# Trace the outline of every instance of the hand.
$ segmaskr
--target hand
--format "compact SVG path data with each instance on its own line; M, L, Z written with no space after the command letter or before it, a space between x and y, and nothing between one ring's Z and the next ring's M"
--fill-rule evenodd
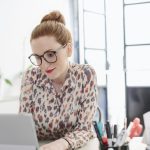
M39 150L67 150L69 146L67 141L66 141L63 139L59 139L55 141L48 144L42 145Z

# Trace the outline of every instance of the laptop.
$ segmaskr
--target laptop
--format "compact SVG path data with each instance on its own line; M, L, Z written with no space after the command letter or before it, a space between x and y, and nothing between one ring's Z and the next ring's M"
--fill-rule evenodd
M25 114L0 114L0 150L38 150L39 148L38 142L36 134L34 122L31 114L27 114L23 113Z

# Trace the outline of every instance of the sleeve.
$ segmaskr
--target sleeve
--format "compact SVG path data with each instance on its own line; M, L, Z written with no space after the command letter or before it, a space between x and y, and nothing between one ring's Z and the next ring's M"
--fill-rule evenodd
M20 97L19 109L19 113L24 113L22 112L28 113L32 113L32 108L33 110L32 106L33 100L33 86L35 79L35 71L32 67L32 69L26 71L23 75L21 84Z
M97 106L97 85L96 74L94 70L90 67L86 67L83 72L84 79L83 83L84 82L82 90L83 94L83 98L79 105L80 106L78 116L78 121L76 126L73 132L70 132L66 134L64 138L69 142L72 149L76 149L85 145L91 138L95 137L95 133L92 129L93 125L92 124L94 116L96 112Z

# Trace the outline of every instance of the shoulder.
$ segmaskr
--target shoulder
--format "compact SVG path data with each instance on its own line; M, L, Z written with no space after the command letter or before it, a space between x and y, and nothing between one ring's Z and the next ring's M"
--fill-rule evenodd
M91 74L95 75L96 74L94 68L88 64L81 65L83 66L83 71L86 75Z
M89 71L93 73L94 74L95 74L95 70L94 69L91 65L87 64L77 64L73 63L75 64L71 64L71 68L75 71L85 72L83 73L85 73Z
M85 79L87 84L88 83L92 81L93 82L96 78L96 73L93 67L87 64L83 65L83 67L84 81Z
M76 76L79 75L81 76L81 78L90 80L92 78L96 76L96 73L94 69L91 65L87 64L71 64L71 67L73 71Z

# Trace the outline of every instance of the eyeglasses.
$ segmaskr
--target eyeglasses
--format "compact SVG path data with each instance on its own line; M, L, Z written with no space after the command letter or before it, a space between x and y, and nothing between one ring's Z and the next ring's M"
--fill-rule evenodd
M46 53L45 51L43 55L32 54L27 58L29 58L31 63L36 66L40 66L42 63L42 57L43 57L45 61L49 63L53 63L57 61L57 58L56 53L60 50L64 48L67 44L64 45L54 50L47 50Z

